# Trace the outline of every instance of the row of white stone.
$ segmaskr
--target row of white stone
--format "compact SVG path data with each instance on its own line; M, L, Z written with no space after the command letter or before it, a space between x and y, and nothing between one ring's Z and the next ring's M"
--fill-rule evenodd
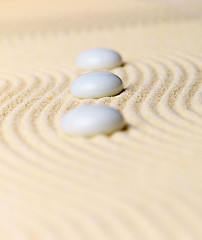
M76 79L71 86L70 90L72 95L79 98L99 98L104 97L113 96L119 93L123 90L123 84L121 79L116 75L110 72L104 71L95 71L96 70L105 69L109 69L122 65L122 59L120 54L115 51L110 49L100 48L91 49L82 53L78 56L76 64L80 69L87 70L92 70L94 71L83 75ZM109 134L115 131L123 128L125 124L124 120L120 112L112 108L102 105L91 105L89 106L84 106L76 108L70 111L63 116L62 121L62 128L64 132L70 135L91 136L98 134Z

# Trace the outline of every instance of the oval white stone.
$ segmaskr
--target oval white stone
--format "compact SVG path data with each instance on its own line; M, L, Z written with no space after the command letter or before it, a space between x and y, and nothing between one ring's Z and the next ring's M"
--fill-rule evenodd
M85 74L79 77L75 80L71 86L70 90L73 96L80 98L98 98L110 96L113 96L119 93L123 90L123 86L122 81L118 76L114 74L109 72L100 71L98 72L93 72Z
M121 114L121 113L114 109L103 105L92 105L90 106L82 106L71 110L63 116L61 123L62 130L66 133L70 135L91 136L98 134L109 134L124 127L124 120Z
M120 55L120 54L113 50L105 48L95 48L86 51L80 54L77 59L76 64L79 68L86 70L90 70L107 69L113 68L121 65L122 63L122 59Z

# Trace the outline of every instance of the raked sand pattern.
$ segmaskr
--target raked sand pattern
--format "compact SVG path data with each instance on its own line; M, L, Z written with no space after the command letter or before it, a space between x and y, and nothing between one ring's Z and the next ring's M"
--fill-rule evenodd
M200 1L162 1L158 0L130 1L113 1L109 3L103 1L97 5L89 0L84 3L59 1L40 2L7 1L0 2L1 24L0 37L0 239L5 240L144 240L198 240L202 239L202 55L202 6ZM95 100L80 100L71 96L69 88L76 77L84 73L76 68L75 59L80 52L93 47L110 47L121 53L124 59L124 66L110 70L122 78L125 90L115 97L107 97ZM108 136L96 136L92 138L71 137L64 135L60 129L60 118L69 110L82 104L103 104L121 110L128 124L127 128ZM104 10L107 5L106 16Z

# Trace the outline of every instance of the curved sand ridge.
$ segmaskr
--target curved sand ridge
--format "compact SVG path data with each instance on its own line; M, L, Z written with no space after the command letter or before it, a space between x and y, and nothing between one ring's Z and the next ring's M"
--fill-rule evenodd
M202 235L201 225L202 215L201 195L202 117L202 89L201 85L202 63L201 55L202 45L199 39L200 34L198 29L201 23L198 19L188 22L155 24L150 26L143 26L79 32L66 34L63 32L33 35L31 33L12 37L5 35L1 44L0 57L0 189L0 235L2 239L49 239L88 239L145 240L172 239L176 240L201 239ZM114 48L123 55L125 62L124 66L111 70L123 79L125 90L117 96L98 99L80 100L71 96L69 88L76 77L84 73L76 68L75 59L80 51L98 45ZM100 104L120 109L128 123L128 128L108 136L96 136L92 138L69 137L62 133L60 127L61 116L70 109L83 104Z

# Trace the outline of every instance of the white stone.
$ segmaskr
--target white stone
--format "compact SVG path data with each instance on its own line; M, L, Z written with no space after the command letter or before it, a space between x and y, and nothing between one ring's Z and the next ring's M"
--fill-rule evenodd
M69 135L88 136L92 136L98 134L109 134L117 130L119 130L123 128L125 124L122 116L121 113L114 109L103 105L90 105L86 106L81 106L71 110L63 116L61 123L62 130L67 134Z
M70 91L71 92L73 96L80 98L98 98L110 96L113 96L119 93L123 90L123 86L122 81L118 76L109 72L99 71L97 72L93 72L85 74L79 77L75 80L71 86Z
M119 66L122 64L122 59L120 55L120 54L113 50L105 48L95 48L86 51L80 54L77 59L76 64L80 69L89 70L109 69Z

